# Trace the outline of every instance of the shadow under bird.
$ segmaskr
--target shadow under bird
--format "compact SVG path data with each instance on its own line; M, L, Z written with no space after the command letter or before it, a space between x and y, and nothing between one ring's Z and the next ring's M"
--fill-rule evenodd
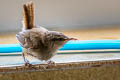
M23 49L23 50L22 54L26 65L30 64L29 63L29 62L26 57L27 55L32 56L40 60L44 60L48 62L48 63L52 63L51 58L55 55L57 50L63 46L67 41L71 40L75 40L77 39L68 37L62 33L54 31L50 31L42 27L36 26L34 24L34 6L33 2L29 2L23 5L24 12L23 10L24 14L23 27L22 31L17 34L16 35L17 38Z

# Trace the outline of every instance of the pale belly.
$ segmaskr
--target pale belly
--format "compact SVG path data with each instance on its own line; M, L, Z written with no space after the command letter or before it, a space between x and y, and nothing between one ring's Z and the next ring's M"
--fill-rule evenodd
M34 57L40 60L46 60L46 61L50 59L56 54L56 50L50 51L44 50L44 52L39 49L23 49L23 50L25 54L26 57L28 55Z

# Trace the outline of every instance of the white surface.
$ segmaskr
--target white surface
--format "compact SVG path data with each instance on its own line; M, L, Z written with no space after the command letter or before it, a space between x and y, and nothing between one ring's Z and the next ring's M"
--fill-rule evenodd
M67 54L58 54L52 58L52 62L53 61L56 63L64 63L73 62L77 62L92 61L107 60L111 60L120 59L120 52L112 52L106 53L108 52L104 53L98 53L100 52L92 53L85 53L79 52L81 53L75 53L71 54L65 53ZM22 56L0 56L0 67L1 67L5 66L3 67L10 66L17 66L25 64L24 63ZM35 64L39 64L43 63L42 64L46 62L42 62L36 59L32 58L29 58L30 63Z

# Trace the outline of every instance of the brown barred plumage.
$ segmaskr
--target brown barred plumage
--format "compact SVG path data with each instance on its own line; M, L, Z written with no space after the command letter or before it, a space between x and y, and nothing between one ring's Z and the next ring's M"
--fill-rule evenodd
M32 29L34 26L34 7L33 2L28 2L28 3L23 5L23 8L24 12L23 10L24 15L24 19L23 26L24 24L23 29Z

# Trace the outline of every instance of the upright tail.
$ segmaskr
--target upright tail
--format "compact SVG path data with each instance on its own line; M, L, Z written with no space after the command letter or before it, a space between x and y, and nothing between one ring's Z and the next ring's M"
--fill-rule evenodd
M24 13L23 27L24 30L31 29L34 27L34 5L32 1L29 2L23 5Z

